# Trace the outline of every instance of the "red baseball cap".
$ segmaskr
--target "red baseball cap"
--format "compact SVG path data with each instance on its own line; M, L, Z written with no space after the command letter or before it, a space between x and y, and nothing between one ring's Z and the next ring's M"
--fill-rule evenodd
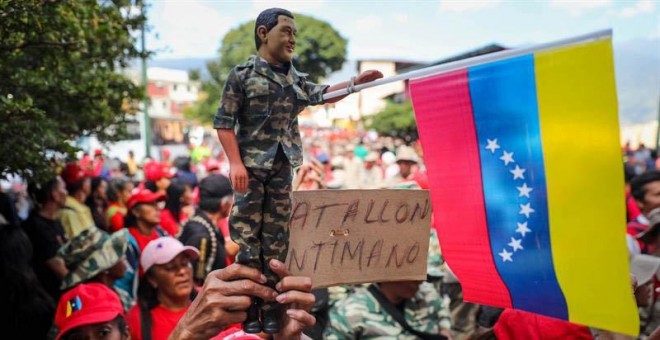
M87 177L85 171L75 162L68 162L62 170L60 175L66 184L70 185L74 184Z
M142 252L140 259L140 263L142 268L145 272L154 265L159 265L168 263L177 256L182 253L186 253L193 260L199 259L199 252L195 247L189 246L184 246L178 239L167 236L153 240L146 245Z
M113 320L118 316L124 316L124 310L121 302L117 294L105 285L98 283L89 283L87 284L80 284L63 294L60 299L57 308L55 318L55 324L59 330L57 335L57 339L69 331L82 326L106 322Z
M155 193L147 189L144 189L132 194L127 203L127 207L129 210L136 206L137 204L158 202L166 200L167 196L161 193Z
M204 163L207 172L209 172L220 169L220 162L215 159L211 158L210 158Z
M163 178L170 178L174 176L169 170L167 165L159 162L152 161L144 165L144 172L146 180L155 182Z

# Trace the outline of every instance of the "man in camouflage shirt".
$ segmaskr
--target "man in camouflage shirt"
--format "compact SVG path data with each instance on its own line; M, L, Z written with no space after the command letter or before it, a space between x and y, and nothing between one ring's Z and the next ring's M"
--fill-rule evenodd
M362 288L337 303L330 311L330 325L326 328L325 335L327 339L417 339L420 337L408 331L387 312L368 289ZM451 325L448 308L442 304L442 300L434 286L428 282L408 281L378 283L380 290L395 308L400 310L408 325L414 330L423 333L450 337L450 330Z
M288 248L288 224L291 208L291 196L292 168L300 166L302 162L302 146L298 125L297 116L306 106L322 104L324 92L346 88L349 84L345 82L334 86L318 85L308 81L306 74L298 72L291 64L296 43L297 28L292 14L287 10L273 8L260 12L255 25L255 39L258 55L252 56L243 64L236 66L228 76L214 125L230 163L230 178L235 191L235 201L230 218L230 232L232 240L240 246L237 262L259 269L267 278L267 284L274 288L279 279L267 265L271 259L285 260ZM262 330L267 333L277 333L279 329L276 302L263 303L263 326L259 318L262 303L256 299L243 326L246 332L256 333ZM366 71L353 80L353 84L365 83L382 77L379 71Z
M382 283L377 286L397 309L403 312L404 317L410 327L416 331L434 335L450 336L451 323L448 302L440 297L438 288L434 283L444 275L440 269L443 262L437 235L434 229L431 229L427 265L427 274L429 281L420 284L419 281L407 281ZM331 324L326 328L325 335L327 339L374 339L378 338L397 339L418 339L420 335L412 334L404 329L382 306L374 295L364 285L350 292L331 306L329 318Z

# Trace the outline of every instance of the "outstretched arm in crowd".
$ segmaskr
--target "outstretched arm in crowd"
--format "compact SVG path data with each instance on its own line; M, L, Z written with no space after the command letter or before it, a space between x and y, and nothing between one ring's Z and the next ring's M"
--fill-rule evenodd
M383 74L379 71L375 70L367 70L358 75L354 82L354 85L357 85L373 81L382 78ZM326 93L329 93L334 91L343 89L349 86L351 82L347 81L346 82L342 82L331 86L327 88ZM347 95L336 97L325 101L325 103L334 103L346 97Z

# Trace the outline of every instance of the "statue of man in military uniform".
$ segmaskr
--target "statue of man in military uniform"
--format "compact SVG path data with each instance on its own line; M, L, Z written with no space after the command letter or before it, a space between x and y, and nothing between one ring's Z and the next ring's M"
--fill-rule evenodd
M288 249L288 223L291 211L292 169L302 164L302 144L298 124L297 116L306 106L323 104L324 93L375 80L383 76L379 71L366 71L346 82L331 86L314 84L306 79L307 75L296 70L291 63L296 45L297 28L292 14L285 9L271 8L260 13L255 23L255 41L258 54L232 70L228 76L214 125L230 163L230 178L235 191L235 199L230 218L230 236L240 247L236 262L262 270L267 279L267 285L274 288L279 279L269 268L270 259L285 260ZM276 302L265 302L255 299L243 327L246 332L255 333L261 331L272 334L279 332L278 320L280 312ZM343 97L339 97L326 102L335 102Z

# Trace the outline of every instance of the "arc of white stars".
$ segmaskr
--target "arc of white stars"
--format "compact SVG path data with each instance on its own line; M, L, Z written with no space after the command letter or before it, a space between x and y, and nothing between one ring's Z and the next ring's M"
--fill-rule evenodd
M513 253L511 252L507 252L507 250L505 249L503 249L502 252L498 253L498 255L502 257L502 261L505 262L510 261L508 262L512 262L512 257Z
M515 162L513 158L514 153L512 152L508 152L504 150L503 151L503 157L502 155L499 159L503 161L505 165L508 165L510 163Z
M521 244L522 240L523 239L516 239L513 237L511 237L511 242L508 243L509 246L513 248L513 252L517 251L518 250L522 250L523 248Z
M491 153L495 153L495 150L499 149L500 147L497 143L497 139L492 139L494 140L488 139L487 140L488 145L485 148L491 151Z
M524 172L527 170L523 168L520 168L518 164L516 164L515 169L509 171L513 174L513 178L514 180L519 179L524 179Z
M527 186L525 181L522 186L518 187L517 188L519 192L519 197L525 197L530 198L530 197L529 193L534 189L532 188Z
M521 237L525 237L526 233L527 233L531 232L531 228L530 230L527 225L528 225L527 221L526 221L522 223L517 223L517 228L514 232L519 233L523 236Z
M520 204L520 214L525 215L526 218L529 218L529 215L536 211L531 207L531 203L528 203L524 204Z

